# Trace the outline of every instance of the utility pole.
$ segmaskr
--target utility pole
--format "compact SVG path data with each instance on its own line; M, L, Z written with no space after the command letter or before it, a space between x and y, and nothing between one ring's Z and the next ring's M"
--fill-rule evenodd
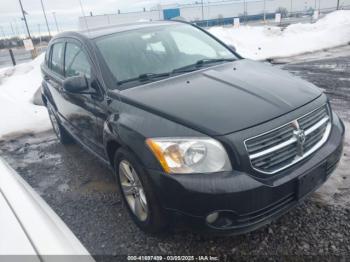
M50 38L51 36L51 34L49 26L47 19L47 18L43 2L43 0L41 0L41 5L45 20L49 36Z
M160 21L161 19L161 4L158 4L157 6L159 18Z
M319 0L319 7L318 11L319 9L319 15L321 11L321 0Z
M244 0L243 5L244 3L244 22L246 25L247 21L247 0Z
M38 24L38 28L39 38L39 46L41 47L42 40L41 33L41 28L40 24Z
M290 16L292 16L293 8L293 0L291 0L290 9Z
M12 22L10 22L11 32L12 30L12 35L15 36L15 32L13 27Z
M13 23L14 23L15 35L19 36L20 33L18 27L17 20L15 19L14 18Z
M2 26L0 26L0 29L2 33L3 38L5 38L5 34Z
M203 0L201 0L201 6L202 18L202 22L204 19L204 5Z
M337 0L337 10L339 10L340 4L340 0Z
M23 20L25 23L26 28L27 32L29 38L32 39L29 29L26 18L26 13L23 9L22 3L21 0L19 0L20 5L23 18Z
M266 23L266 0L264 0L263 4L264 2L264 9L263 13L264 15L263 20L264 18L264 23Z
M54 19L57 31L58 33L59 31L59 29L56 17L55 13L56 14L55 12L52 12Z
M33 43L33 42L29 29L28 24L26 18L26 14L28 14L24 11L21 0L19 0L21 10L24 22L25 22L25 24L28 36L34 47L33 51L32 49L31 51L32 59L34 59L37 55L35 47Z

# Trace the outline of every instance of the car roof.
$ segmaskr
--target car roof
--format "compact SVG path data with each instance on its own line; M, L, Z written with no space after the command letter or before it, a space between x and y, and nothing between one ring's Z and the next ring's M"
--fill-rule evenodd
M134 30L143 28L147 28L166 25L173 25L181 23L178 21L154 21L152 22L141 22L124 24L114 25L110 25L102 27L87 29L89 30L77 31L70 31L61 33L56 35L54 38L67 37L78 37L83 38L94 39L103 36L125 31Z

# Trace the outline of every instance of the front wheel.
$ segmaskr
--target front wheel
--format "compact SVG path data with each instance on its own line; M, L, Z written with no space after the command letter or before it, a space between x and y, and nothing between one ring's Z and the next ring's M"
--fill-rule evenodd
M54 108L51 104L52 103L48 102L47 105L48 112L51 123L54 131L57 137L62 144L71 144L74 142L72 138L69 133L65 130L59 122L59 121L55 113L55 109Z
M132 153L124 149L119 149L115 155L115 170L121 194L131 217L137 226L142 230L149 233L158 233L165 228L166 222L161 207L156 198L150 181L147 175Z

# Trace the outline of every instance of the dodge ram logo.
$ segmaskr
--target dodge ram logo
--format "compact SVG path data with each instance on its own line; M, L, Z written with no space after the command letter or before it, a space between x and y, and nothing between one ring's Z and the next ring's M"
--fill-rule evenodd
M296 138L297 142L297 155L302 156L304 153L304 146L306 139L306 135L304 130L300 129L299 123L296 121L295 120L292 124L295 129L294 132L294 137Z
M297 132L297 136L298 142L302 145L304 145L306 138L306 136L304 130L299 129Z

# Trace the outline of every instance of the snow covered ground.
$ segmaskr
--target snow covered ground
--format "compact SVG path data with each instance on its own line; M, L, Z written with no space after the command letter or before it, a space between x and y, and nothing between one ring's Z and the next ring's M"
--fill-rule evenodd
M214 27L208 30L224 41L235 46L240 54L245 57L253 59L264 59L274 57L286 57L327 48L343 45L350 42L350 11L343 10L334 12L326 16L315 23L311 24L297 24L291 25L283 30L278 27L256 26L242 26L239 28L230 28ZM33 61L8 68L0 69L0 138L8 134L27 132L36 132L45 130L50 128L50 124L46 109L41 106L33 105L33 96L39 87L41 82L40 64L43 60L43 54Z
M329 14L315 23L292 24L284 29L276 26L240 26L239 28L215 27L209 29L208 31L229 44L235 46L239 54L247 58L259 60L269 58L294 56L302 53L311 52L333 47L350 44L350 10L340 10Z
M42 106L33 105L33 98L34 94L38 89L42 81L40 69L40 65L43 60L43 54L30 62L21 64L15 67L5 68L0 70L0 138L5 135L14 133L37 132L50 129L50 124L46 108Z

